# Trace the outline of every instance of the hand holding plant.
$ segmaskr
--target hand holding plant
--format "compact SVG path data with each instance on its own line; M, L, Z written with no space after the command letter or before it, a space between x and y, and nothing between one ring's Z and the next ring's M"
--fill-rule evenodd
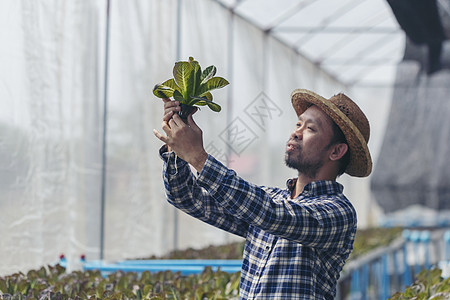
M195 106L203 106L207 105L212 111L219 112L222 106L212 101L213 97L210 90L212 90L224 87L230 83L222 77L214 77L217 71L216 67L212 65L207 67L203 72L198 62L192 57L189 57L189 61L182 61L176 62L173 71L173 78L155 86L153 90L154 95L160 98L168 98L172 97L176 100L180 102L181 106L180 116L185 123L188 115L191 114Z
M167 145L169 152L174 152L177 158L179 157L190 164L200 172L208 156L203 146L202 131L196 124L191 115L189 115L185 123L177 113L181 110L178 101L172 101L169 99L163 99L164 103L164 114L162 128L166 135L162 135L156 129L154 132L155 136Z

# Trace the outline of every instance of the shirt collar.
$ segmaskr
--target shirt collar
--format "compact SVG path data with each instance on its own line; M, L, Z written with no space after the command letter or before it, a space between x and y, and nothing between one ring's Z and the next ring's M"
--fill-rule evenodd
M316 181L308 183L304 188L301 195L305 196L308 195L313 196L317 196L329 194L333 194L342 193L343 189L343 185L335 181L329 180L324 180L320 181ZM288 180L286 184L288 189L291 193L294 191L297 180L297 178L293 178Z

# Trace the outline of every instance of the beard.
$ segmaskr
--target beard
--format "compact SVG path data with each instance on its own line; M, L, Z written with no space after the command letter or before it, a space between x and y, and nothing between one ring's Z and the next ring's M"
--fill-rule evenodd
M293 153L286 152L285 157L285 163L287 167L297 170L299 174L303 174L309 178L315 178L319 169L323 166L323 162L320 160L316 160L304 158L302 154L302 149L300 145L297 150Z

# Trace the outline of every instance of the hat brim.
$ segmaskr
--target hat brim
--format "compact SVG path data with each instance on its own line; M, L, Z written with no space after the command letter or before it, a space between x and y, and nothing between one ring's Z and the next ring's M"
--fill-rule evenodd
M366 141L360 131L346 115L336 106L332 102L321 96L311 91L303 89L296 89L291 94L291 98L292 104L298 116L308 109L312 105L318 106L323 111L340 127L346 138L350 151L350 161L345 171L349 175L357 177L366 177L372 172L372 161Z

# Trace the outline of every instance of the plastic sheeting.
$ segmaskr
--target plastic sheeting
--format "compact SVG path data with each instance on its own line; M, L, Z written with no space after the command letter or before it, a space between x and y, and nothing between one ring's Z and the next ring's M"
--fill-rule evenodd
M433 226L449 225L450 219L450 172L448 167L450 154L450 103L449 99L450 91L450 51L450 17L449 10L450 0L439 0L438 4L447 38L443 43L442 53L439 58L441 68L431 75L427 75L426 71L429 64L428 57L429 50L426 45L415 44L408 40L406 44L404 61L399 64L391 109L389 115L386 132L380 153L379 159L372 178L371 186L376 200L387 214L385 218L386 223L393 224L410 224Z
M106 260L143 257L166 253L174 248L197 247L233 241L234 237L177 212L165 202L158 151L161 144L152 134L152 128L161 128L162 102L150 94L154 84L170 78L174 61L192 56L204 67L215 64L219 74L231 82L230 86L215 93L216 100L224 109L219 115L205 108L196 115L197 122L204 130L204 141L207 150L249 180L259 184L283 186L287 177L294 177L295 173L283 166L284 146L296 120L289 97L292 90L299 87L311 89L327 97L347 89L296 52L270 37L253 25L233 15L215 1L181 0L181 27L177 26L177 0L160 0L156 1L111 1L108 86L104 252ZM0 205L0 274L22 271L55 262L63 252L69 260L69 267L74 268L80 255L85 253L88 260L99 258L101 218L101 188L106 5L106 1L10 0L0 2L0 34L2 42L0 49ZM370 196L367 179L352 180L343 176L347 193L356 205L367 207ZM374 94L354 97L368 113L369 119L376 120L373 108L381 104L370 101ZM371 128L383 128L383 123L374 121ZM377 149L375 137L370 146ZM382 130L375 130L374 136L381 135Z
M414 61L405 61L399 66L397 87L395 91L385 137L381 151L377 167L372 178L372 189L377 200L386 212L397 211L415 205L426 207L435 211L433 218L433 225L439 225L439 218L437 213L449 214L450 206L450 190L449 186L450 174L448 166L450 154L450 103L448 97L450 93L450 70L441 70L429 77L424 73L420 71L419 63ZM450 56L446 55L448 64Z

